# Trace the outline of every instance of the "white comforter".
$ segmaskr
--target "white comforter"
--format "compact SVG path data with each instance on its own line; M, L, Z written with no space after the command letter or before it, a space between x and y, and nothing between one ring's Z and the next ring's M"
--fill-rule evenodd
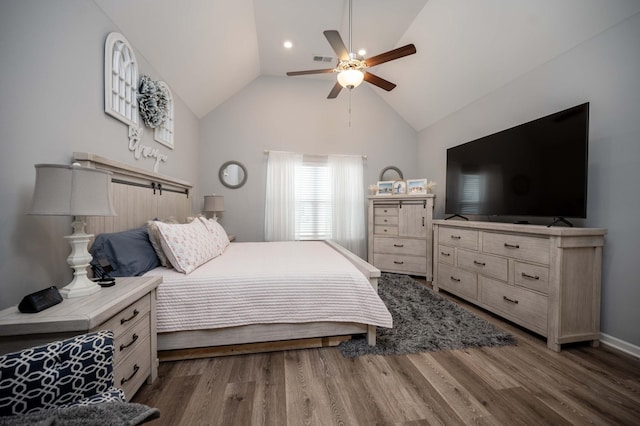
M150 271L145 275L161 275L164 279L158 290L157 313L157 328L159 332L207 329L254 324L279 323L298 323L322 321L363 323L384 327L392 327L392 318L387 308L364 276L342 255L323 242L231 243L222 255L208 262L187 275L162 267Z

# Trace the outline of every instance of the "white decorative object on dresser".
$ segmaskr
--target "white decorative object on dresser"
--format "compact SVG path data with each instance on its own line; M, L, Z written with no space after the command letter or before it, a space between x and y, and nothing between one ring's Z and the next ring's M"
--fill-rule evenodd
M0 311L0 353L7 353L93 331L109 329L114 332L114 385L124 390L126 397L129 401L146 379L149 384L157 378L156 288L162 281L161 277L132 277L130 278L117 278L115 286L101 289L96 293L88 296L65 300L54 306L34 314L25 314L18 311L16 306Z
M574 228L482 222L471 222L435 220L434 225L434 246L435 260L433 285L435 290L443 289L512 321L547 338L547 347L559 352L562 344L589 340L595 346L599 345L601 268L605 228Z
M428 282L432 280L432 216L435 196L431 193L417 196L405 195L381 196L369 196L368 221L368 260L376 267L383 271L425 276Z

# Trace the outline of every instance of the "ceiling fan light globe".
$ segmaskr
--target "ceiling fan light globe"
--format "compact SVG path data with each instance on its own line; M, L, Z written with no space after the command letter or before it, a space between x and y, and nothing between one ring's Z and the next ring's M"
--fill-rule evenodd
M338 73L337 79L341 86L345 88L352 89L359 86L362 82L364 78L363 72L359 70L355 70L344 70Z

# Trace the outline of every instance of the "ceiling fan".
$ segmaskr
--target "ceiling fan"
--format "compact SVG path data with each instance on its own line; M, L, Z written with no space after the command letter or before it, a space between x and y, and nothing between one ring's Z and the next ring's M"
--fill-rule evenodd
M352 52L351 46L352 18L352 0L349 0L349 51L346 47L338 31L334 30L327 30L323 32L329 43L338 57L338 62L336 68L286 72L287 76L295 76L326 73L338 73L337 81L327 97L329 99L336 98L343 88L353 89L359 85L364 80L389 92L397 85L365 70L367 69L386 62L404 57L416 53L416 48L412 43L380 54L367 59L362 58Z

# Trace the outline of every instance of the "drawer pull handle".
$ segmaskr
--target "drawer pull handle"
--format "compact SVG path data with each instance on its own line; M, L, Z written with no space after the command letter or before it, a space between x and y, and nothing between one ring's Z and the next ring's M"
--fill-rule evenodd
M136 309L134 309L133 315L130 317L126 319L124 318L121 319L121 325L134 319L140 312Z
M139 337L137 334L133 334L132 339L128 344L121 344L120 347L120 351L121 351L127 348L133 344L137 341Z
M387 229L385 227L384 232L387 232Z
M386 219L384 219L385 224L387 222L389 221Z
M481 266L486 266L486 263L485 262L481 262L474 260L474 262L472 262L476 265Z
M451 256L450 255L450 253L445 252L441 252L441 255L447 257Z
M461 280L452 276L450 278L451 280L456 282L460 282Z
M511 299L505 296L503 296L503 300L516 304L518 304L518 300Z
M510 248L514 248L516 249L520 248L520 246L516 244L517 245L510 244L508 243L504 243L504 247Z
M534 276L527 274L523 272L521 273L522 277L535 280L539 280L541 278L538 276Z
M402 244L394 244L394 247L401 248L405 246Z
M121 379L121 386L125 384L127 382L133 379L134 376L136 375L140 368L137 364L135 364L133 370L132 374L129 377Z
M422 217L422 225L424 228L425 224L425 217Z
M461 236L453 235L450 236L451 238L452 239L460 240L461 238Z
M404 262L402 261L394 261L394 264L402 265Z

